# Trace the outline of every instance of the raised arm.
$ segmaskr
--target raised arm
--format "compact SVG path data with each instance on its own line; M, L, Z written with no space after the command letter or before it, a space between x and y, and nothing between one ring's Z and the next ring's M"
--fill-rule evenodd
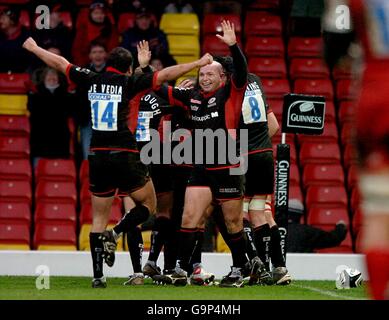
M66 70L68 66L70 63L63 57L50 52L38 46L34 39L30 37L23 43L23 48L24 48L34 54L44 62L50 67L55 69L65 74L66 74Z
M221 23L223 32L223 36L219 35L216 35L219 39L229 46L231 54L233 59L234 69L232 76L234 84L237 88L242 88L247 82L248 68L246 59L237 43L234 26L234 24L229 21L224 21Z
M213 57L208 53L204 54L199 60L194 61L190 63L180 64L173 66L165 68L158 72L156 82L157 80L157 85L160 85L167 81L171 81L176 79L180 77L193 69L202 67L213 62Z

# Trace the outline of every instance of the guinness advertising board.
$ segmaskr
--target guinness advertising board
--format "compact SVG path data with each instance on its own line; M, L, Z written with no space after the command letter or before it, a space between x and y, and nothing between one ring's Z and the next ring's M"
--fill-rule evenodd
M324 129L325 109L325 98L322 96L315 96L296 94L288 94L284 96L282 128L282 132L287 133L299 133L313 135L318 135L322 134Z

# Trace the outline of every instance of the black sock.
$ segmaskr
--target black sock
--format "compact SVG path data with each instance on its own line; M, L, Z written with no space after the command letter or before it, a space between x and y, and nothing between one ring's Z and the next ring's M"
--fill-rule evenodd
M246 243L245 234L243 230L242 228L242 230L236 233L232 234L229 235L229 240L227 243L231 251L233 262L233 266L235 267L244 268L245 264L249 261L246 255Z
M285 267L285 260L282 252L281 243L281 238L278 226L276 225L275 225L270 228L270 234L271 238L270 245L270 250L271 260L273 267Z
M104 249L102 241L98 238L101 236L101 233L92 233L92 231L89 235L90 244L91 252L93 267L93 274L94 278L99 278L103 277L103 258L102 256Z
M265 265L267 270L270 270L270 243L271 239L270 234L270 228L269 224L265 224L254 228L254 239L258 254L259 257Z
M118 236L119 234L127 232L133 229L133 228L146 221L150 215L149 210L147 207L140 204L137 204L136 206L129 211L113 229Z
M204 240L204 230L203 228L199 228L196 235L196 242L195 246L190 262L190 268L192 269L194 264L201 264L202 250L202 248Z
M197 232L197 228L181 228L179 232L178 243L178 247L177 266L183 269L188 272L190 271L189 268L190 259L194 251L196 242Z
M149 255L148 260L152 261L157 262L159 256L163 246L165 245L167 238L168 233L170 230L170 226L171 222L169 218L162 216L156 218L151 236L151 242L150 251Z
M244 231L246 235L246 239L247 241L246 246L246 250L250 260L251 260L255 257L258 256L256 246L255 247L253 236L252 229L250 221L244 218L243 221ZM262 258L261 259L263 262Z
M128 231L127 234L127 242L130 255L133 267L134 273L141 273L142 271L142 262L143 244L143 240L140 227L134 227L133 229Z
M171 270L175 268L178 252L178 244L179 232L172 226L172 228L166 241L164 248L164 269L167 270Z

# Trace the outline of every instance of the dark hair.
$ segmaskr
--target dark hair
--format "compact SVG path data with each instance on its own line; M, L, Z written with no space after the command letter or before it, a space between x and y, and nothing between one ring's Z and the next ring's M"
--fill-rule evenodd
M122 47L115 47L109 54L106 65L114 68L123 73L127 72L129 68L132 64L133 62L133 58L131 52L126 49Z
M214 61L215 61L221 64L223 68L223 70L227 75L228 76L232 74L234 69L233 62L233 58L230 56L215 56L213 57Z
M9 6L4 8L1 13L7 15L14 24L18 24L20 17L21 12L19 7L15 5L11 5Z
M104 49L106 52L107 50L107 46L101 41L96 40L92 40L89 45L89 52L95 47L100 47Z

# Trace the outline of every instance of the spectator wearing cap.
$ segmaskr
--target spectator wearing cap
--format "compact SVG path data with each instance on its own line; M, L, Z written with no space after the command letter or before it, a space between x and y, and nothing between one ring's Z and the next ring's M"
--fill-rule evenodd
M28 31L19 23L20 15L20 9L15 6L7 6L0 13L0 72L26 72L31 58L27 51L22 48L23 43L30 35Z
M101 1L94 1L90 6L88 19L85 21L79 20L77 24L76 36L73 44L72 53L75 64L83 66L89 63L88 54L89 56L89 48L92 41L102 43L107 49L109 51L118 46L119 37L114 24L110 17L108 8L105 2L100 0Z
M134 27L129 29L123 33L122 47L128 49L133 55L135 62L135 68L138 64L136 59L137 55L137 45L140 41L145 40L149 42L149 47L153 57L158 56L163 56L169 54L169 49L166 34L157 27L154 23L152 19L152 13L146 8L142 8L136 12L136 16L135 23Z
M338 221L333 230L327 231L311 226L312 225L301 224L304 214L304 206L299 200L295 199L289 199L288 222L287 252L302 253L310 253L315 252L316 249L321 249L335 247L339 245L346 238L347 232L347 227L344 221Z

